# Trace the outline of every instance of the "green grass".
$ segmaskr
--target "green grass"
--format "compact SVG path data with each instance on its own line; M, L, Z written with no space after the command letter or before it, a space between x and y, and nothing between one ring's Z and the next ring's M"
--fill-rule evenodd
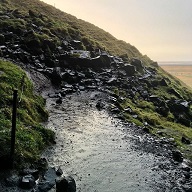
M123 115L127 121L132 122L139 126L143 126L146 121L147 123L151 133L160 137L174 138L175 143L179 150L184 153L184 156L189 159L192 160L192 145L188 145L181 142L181 140L183 136L189 139L192 144L192 129L191 127L187 127L176 122L176 120L171 112L168 113L167 117L165 117L161 115L155 111L155 107L153 103L148 101L138 99L136 95L135 98L131 99L127 98L125 92L116 88L113 92L117 95L125 98L120 104L121 105L120 109L123 109L130 108L132 112L126 112L123 110L121 110ZM163 95L163 93L159 94L159 96L166 97L168 97ZM188 95L188 91L187 90L187 95L185 95L186 98ZM171 95L168 96L171 97Z
M18 89L18 100L22 99L21 102L18 102L17 115L16 145L16 157L17 163L21 162L32 161L38 158L40 153L45 146L52 142L54 138L53 132L41 126L40 122L46 121L48 117L48 114L44 107L45 106L45 102L43 98L33 93L33 86L31 81L27 77L24 71L19 67L11 63L6 61L0 60L0 152L0 156L5 155L9 155L10 147L11 118L12 116L12 97L14 89ZM24 76L24 91L21 97L21 82Z

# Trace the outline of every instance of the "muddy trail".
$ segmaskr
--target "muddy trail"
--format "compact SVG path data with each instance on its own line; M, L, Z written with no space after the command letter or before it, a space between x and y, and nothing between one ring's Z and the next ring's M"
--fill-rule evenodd
M168 142L164 139L160 140L153 138L148 134L144 133L141 129L133 124L123 122L107 111L108 104L106 95L100 92L82 92L79 94L73 94L64 98L62 104L57 105L54 98L47 98L47 105L50 115L47 126L56 132L56 144L45 151L42 156L47 158L50 166L61 167L66 175L72 175L76 181L78 192L115 192L119 191L124 192L135 192L140 191L144 192L155 191L186 191L187 185L186 179L182 171L186 165L177 163L172 160ZM104 109L99 111L96 107L96 103L101 99L106 101Z

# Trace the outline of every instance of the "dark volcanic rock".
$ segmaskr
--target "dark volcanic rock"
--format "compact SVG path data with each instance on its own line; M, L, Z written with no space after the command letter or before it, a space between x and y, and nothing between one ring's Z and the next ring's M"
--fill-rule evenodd
M60 166L56 172L56 175L59 176L61 176L63 173L62 168L61 170Z
M36 185L35 180L35 178L31 175L27 175L23 177L20 179L20 181L19 186L23 189L31 189Z
M76 185L75 180L70 176L66 176L68 177L63 177L56 179L56 192L76 192Z
M131 60L131 65L135 66L137 71L141 73L144 72L144 66L141 60L134 58Z
M131 76L135 74L136 73L136 69L133 65L127 64L125 64L122 69L125 70L126 74L129 76Z
M183 98L175 89L171 88L167 91L171 94L173 94L180 99L184 99Z
M168 86L168 84L166 80L164 79L163 79L158 83L162 86Z
M182 142L182 143L186 144L190 144L191 143L189 139L183 136L181 140Z
M97 102L96 107L96 108L100 110L104 108L105 105L101 100Z
M55 183L55 180L57 177L56 173L55 168L49 168L45 174L43 179L40 180L38 187L39 190L43 192L47 192L49 190L54 187Z
M176 150L174 150L173 152L172 150L173 159L178 162L183 162L183 156L180 151Z
M60 85L62 78L61 71L60 67L56 67L53 69L52 78L52 82L57 85Z
M20 175L24 176L29 175L31 175L37 180L39 176L39 170L35 169L32 169L27 168L23 169L21 172L20 170Z

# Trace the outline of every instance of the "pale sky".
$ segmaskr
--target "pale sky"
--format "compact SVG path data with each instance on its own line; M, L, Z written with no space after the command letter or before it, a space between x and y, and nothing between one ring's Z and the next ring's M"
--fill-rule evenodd
M123 40L135 46L141 53L149 56L152 60L159 61L192 61L192 0L43 0L43 1L56 7L65 12L73 15L80 19L87 21L101 28L110 33L118 39Z

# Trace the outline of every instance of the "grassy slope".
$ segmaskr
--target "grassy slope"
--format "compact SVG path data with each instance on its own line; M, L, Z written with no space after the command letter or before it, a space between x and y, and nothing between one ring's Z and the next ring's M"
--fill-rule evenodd
M10 150L10 135L11 125L12 103L12 95L15 88L19 90L19 100L21 96L21 79L25 76L24 85L24 89L21 100L18 104L17 115L17 121L16 144L16 156L17 162L29 160L33 160L37 158L40 152L53 138L53 133L49 130L42 127L39 123L48 119L48 115L44 108L45 102L43 98L39 96L33 94L33 86L22 69L11 63L6 61L0 60L0 156L8 155Z

